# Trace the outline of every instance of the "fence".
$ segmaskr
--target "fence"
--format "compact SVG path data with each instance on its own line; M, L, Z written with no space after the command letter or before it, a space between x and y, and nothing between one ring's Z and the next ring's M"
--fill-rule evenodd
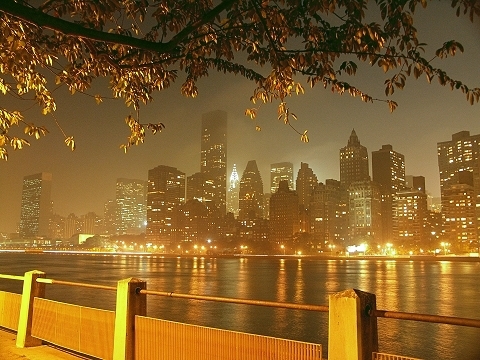
M396 355L380 353L378 349L377 317L440 323L480 328L480 320L441 316L396 312L376 309L376 295L352 289L331 295L328 306L285 303L185 294L147 290L145 281L131 278L119 281L116 287L63 281L45 278L45 272L31 271L22 276L4 275L0 274L0 278L23 281L23 291L21 295L0 291L0 326L17 332L16 347L36 346L46 342L96 358L107 359L170 359L195 360L226 359L230 360L243 359L256 360L267 359L322 360L322 345L186 324L146 317L146 295L273 307L310 311L329 312L329 333L328 344L329 360L417 360L412 358ZM117 292L116 311L108 311L53 301L44 298L46 284L83 287Z

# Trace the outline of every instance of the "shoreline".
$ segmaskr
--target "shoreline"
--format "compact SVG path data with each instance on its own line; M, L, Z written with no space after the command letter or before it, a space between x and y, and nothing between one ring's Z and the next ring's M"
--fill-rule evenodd
M320 255L271 255L239 254L174 254L143 252L114 252L59 250L27 249L0 249L0 253L14 253L37 254L79 255L102 256L142 256L168 258L271 258L321 260L352 260L401 261L441 261L464 262L480 262L480 258L478 254L470 255L398 255L394 256L376 255L361 255L345 256L324 254Z

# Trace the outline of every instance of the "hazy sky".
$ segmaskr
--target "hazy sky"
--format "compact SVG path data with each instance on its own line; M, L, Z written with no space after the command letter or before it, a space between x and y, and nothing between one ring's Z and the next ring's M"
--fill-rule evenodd
M434 196L440 195L436 146L437 142L450 140L453 133L467 129L472 134L480 133L480 103L471 107L461 92L440 86L436 79L430 86L423 77L418 80L408 79L404 91L397 90L392 99L399 103L399 108L391 115L385 103L366 104L355 98L333 94L321 87L311 89L305 84L306 94L288 99L288 104L299 120L293 124L301 131L308 129L310 140L308 144L300 142L299 136L277 119L276 104L262 105L257 120L263 131L255 132L255 123L244 115L245 109L252 106L249 100L255 85L239 77L213 73L210 77L199 82L199 96L193 100L180 96L180 83L163 92L154 95L155 101L141 109L141 122L163 122L167 128L161 133L147 138L145 144L132 148L126 155L118 147L127 140L128 130L123 120L133 110L125 107L122 100L108 100L97 106L93 98L80 94L69 96L63 87L56 91L58 110L54 113L66 133L75 137L77 148L73 153L64 145L62 136L51 118L40 115L39 108L29 103L14 104L8 96L0 98L3 106L9 109L14 105L23 111L27 121L46 126L50 132L47 137L32 142L32 146L20 151L9 150L10 156L8 162L0 161L0 232L14 232L19 221L23 176L49 171L53 176L52 195L55 213L65 216L72 212L79 216L92 210L102 217L105 200L115 198L115 183L117 178L147 179L148 170L159 165L173 166L189 175L200 170L200 134L202 113L219 109L228 112L228 177L235 163L240 176L249 160L257 160L266 191L269 187L271 163L287 161L293 162L295 177L301 162L308 163L321 182L328 178L339 179L339 149L346 145L353 127L362 144L367 147L371 163L371 152L380 149L383 144L391 144L394 150L405 155L406 175L424 175L426 180L427 191ZM415 20L420 35L429 45L427 52L431 54L447 40L455 39L464 45L465 53L433 64L449 72L450 76L472 87L480 87L480 20L471 24L467 18L456 18L446 1L429 3L428 8ZM375 97L384 97L383 81L394 73L384 74L379 68L361 67L358 75L346 80ZM98 80L89 94L110 95L103 82Z

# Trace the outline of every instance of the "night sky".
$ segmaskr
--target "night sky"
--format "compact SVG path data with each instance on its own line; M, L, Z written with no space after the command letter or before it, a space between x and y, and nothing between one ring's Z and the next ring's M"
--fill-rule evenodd
M249 101L255 85L240 77L214 73L199 82L199 95L193 100L180 95L181 76L177 84L163 92L154 94L154 102L141 108L141 122L163 122L166 127L163 132L154 136L148 134L145 144L131 148L126 155L119 147L127 139L128 131L123 119L134 110L126 107L122 100L107 100L99 106L92 97L81 94L70 96L65 88L60 88L54 92L57 102L56 118L66 133L75 137L77 148L73 153L65 146L61 133L50 116L44 117L32 102L16 102L10 97L1 97L2 105L8 109L25 110L26 121L46 126L50 132L47 137L36 141L32 138L30 147L20 151L9 150L9 161L0 161L0 232L14 232L19 221L23 176L49 171L53 175L52 192L54 212L64 216L74 212L78 217L92 210L103 217L103 206L106 200L115 198L115 183L117 178L147 179L148 170L159 165L173 166L189 175L200 170L200 134L202 113L218 109L228 112L228 177L235 163L240 176L249 160L256 160L267 192L269 187L271 163L287 161L294 163L295 178L301 162L308 163L321 182L328 178L339 179L339 149L346 145L353 127L362 144L367 147L371 163L371 152L380 149L383 144L391 144L394 150L405 155L406 175L425 175L427 192L436 197L440 195L436 146L437 142L450 140L453 133L467 129L472 134L480 133L480 104L470 106L462 92L438 85L436 78L430 86L423 77L417 80L409 77L404 91L397 90L391 98L399 103L399 107L392 115L385 103L367 104L356 98L334 94L320 86L311 90L303 81L307 93L287 99L288 104L299 120L292 124L300 131L308 129L310 140L308 144L302 143L299 136L277 119L277 104L261 105L256 123L244 115L245 109L253 106ZM428 43L427 53L432 55L447 40L455 39L464 45L465 52L454 57L435 61L434 65L447 71L451 77L462 81L471 87L480 87L480 18L472 23L465 17L456 18L454 12L446 2L430 2L426 11L420 9L415 21L421 39ZM360 65L357 76L343 79L374 97L384 98L384 79L393 76L393 72L385 74L379 68ZM110 96L104 80L97 80L89 93ZM263 131L255 132L255 125L260 125Z

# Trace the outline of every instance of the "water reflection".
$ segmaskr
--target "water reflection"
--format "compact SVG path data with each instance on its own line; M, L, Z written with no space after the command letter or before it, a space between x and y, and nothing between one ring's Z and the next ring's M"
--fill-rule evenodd
M478 309L480 263L469 263L375 260L315 260L308 258L220 258L198 257L192 258L152 256L101 255L0 254L0 273L18 275L32 269L39 269L46 272L48 278L113 286L122 278L135 277L146 280L148 289L227 297L326 305L330 294L350 288L376 293L378 309L479 318ZM328 314L322 313L218 303L148 296L148 315L171 320L312 342L327 344ZM378 319L380 350L425 359L479 359L478 342L480 331L476 329L389 319ZM47 285L47 297L56 300L113 310L115 305L115 292L51 285ZM0 279L0 290L21 292L21 282Z

